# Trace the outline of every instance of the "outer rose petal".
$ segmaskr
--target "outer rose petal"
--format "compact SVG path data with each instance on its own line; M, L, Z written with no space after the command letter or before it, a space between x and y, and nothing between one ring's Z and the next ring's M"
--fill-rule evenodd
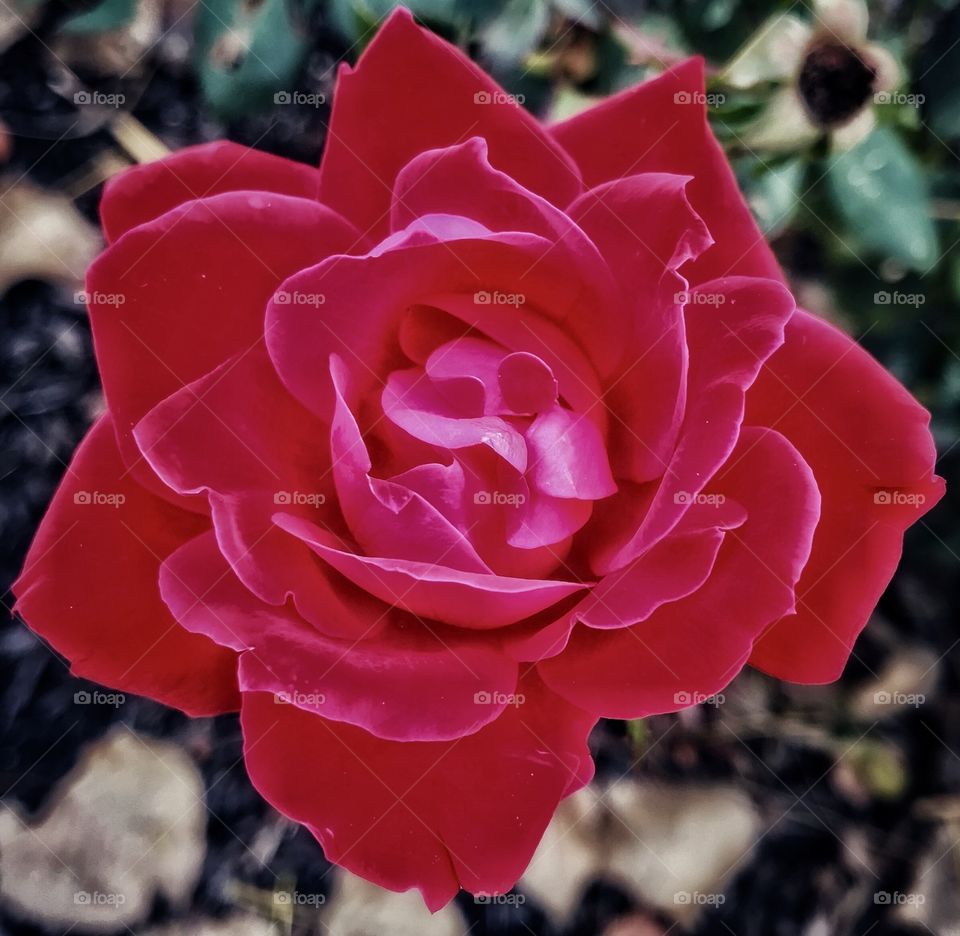
M580 178L572 161L532 117L459 50L416 25L408 11L398 8L381 28L353 70L341 66L321 170L321 200L351 219L362 232L384 233L388 228L391 189L398 172L414 157L425 150L457 144L472 136L483 136L489 145L491 162L525 186L563 208L580 190Z
M132 436L133 427L155 404L216 367L233 354L245 352L264 340L264 309L283 278L335 252L349 248L357 239L351 227L329 209L307 200L263 193L232 192L184 205L128 233L99 257L87 273L87 291L93 294L122 296L124 301L117 306L94 302L90 307L97 359L104 391L116 425L121 453L142 483L152 483Z
M358 611L356 596L342 594L306 545L273 525L272 516L281 503L283 508L326 523L336 523L338 515L324 437L328 428L289 396L274 372L262 344L229 360L159 403L137 424L134 434L146 460L168 487L181 494L207 493L220 549L246 587L268 604L281 605L292 595L299 613L325 633L335 636L358 636L369 628Z
M823 497L823 513L814 541L811 558L798 585L798 609L775 624L758 642L750 663L781 678L806 683L830 682L840 675L856 638L892 576L901 555L903 532L939 501L945 487L933 473L937 454L928 427L929 413L861 347L834 327L800 310L787 326L785 345L766 363L747 398L747 422L772 426L789 438L812 466ZM878 492L880 501L912 496L921 503L876 503Z
M224 140L185 148L163 159L133 167L108 181L105 187L100 206L101 221L108 242L113 242L129 230L155 218L185 202L231 191L261 191L316 199L319 189L319 172L312 167Z
M250 778L261 794L285 815L308 826L320 842L328 859L392 891L418 887L431 911L443 907L461 887L473 892L502 893L510 889L525 869L560 799L589 781L593 768L585 742L595 718L558 698L532 673L517 687L522 704L512 705L495 721L471 736L448 742L393 742L381 740L364 731L287 706L276 706L271 695L245 692L242 713L246 763Z
M776 431L750 428L743 430L737 447L710 489L736 501L748 510L747 522L740 529L728 531L709 580L689 597L661 606L645 622L608 632L578 627L562 654L537 665L545 682L572 702L606 717L631 718L678 710L725 687L747 661L756 638L767 625L794 607L794 586L807 560L819 512L819 497L812 472L792 445Z
M688 191L695 210L703 218L716 244L683 270L692 284L732 274L784 279L739 190L729 164L708 123L704 101L703 61L698 58L686 61L654 79L628 89L552 128L553 135L576 160L587 187L639 173L660 172L687 174L693 178Z
M506 706L506 697L516 689L517 665L494 646L443 630L442 635L409 618L373 634L377 621L370 615L371 628L366 640L332 640L309 626L290 609L266 607L239 582L220 553L213 535L208 532L184 545L165 561L160 577L160 589L165 601L184 627L240 652L239 677L241 691L268 691L329 719L361 727L382 738L401 740L447 740L470 734L495 719ZM380 617L398 619L383 605ZM479 693L489 698L488 704L478 704Z
M207 520L174 507L143 490L127 473L119 456L110 417L106 414L94 425L78 449L33 542L14 590L18 609L29 625L71 661L73 673L121 690L147 696L197 717L238 709L235 654L181 628L161 601L158 583L159 566L169 553L208 527ZM96 493L125 498L118 506L92 502Z

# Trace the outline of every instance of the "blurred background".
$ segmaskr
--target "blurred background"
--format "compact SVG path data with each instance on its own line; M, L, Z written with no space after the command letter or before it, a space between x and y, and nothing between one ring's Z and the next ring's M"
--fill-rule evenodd
M931 409L948 498L908 534L904 560L839 684L799 689L745 671L724 694L679 715L601 724L591 740L598 762L597 782L564 804L518 890L494 901L466 896L431 918L414 895L390 895L328 866L313 838L263 805L244 775L236 717L193 721L145 700L114 694L70 676L65 662L9 615L9 586L66 462L101 405L82 290L83 270L102 245L96 211L102 183L126 165L220 136L315 164L321 152L338 63L355 59L388 9L390 0L0 0L0 596L0 936L76 933L210 936L535 934L539 936L827 936L960 935L960 527L954 521L960 471L960 3L937 0L838 2L746 0L412 0L421 21L469 51L530 109L548 120L566 116L695 52L707 57L710 118L801 302L851 332Z

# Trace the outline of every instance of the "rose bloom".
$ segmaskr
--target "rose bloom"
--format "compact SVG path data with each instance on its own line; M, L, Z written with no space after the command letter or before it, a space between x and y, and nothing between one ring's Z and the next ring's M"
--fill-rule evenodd
M330 860L389 889L418 888L434 910L459 891L504 892L519 879L559 801L587 783L594 770L586 739L599 717L632 718L678 710L724 688L746 663L791 682L835 680L900 557L903 531L942 496L926 411L853 340L796 306L705 121L702 63L695 59L559 125L543 127L468 59L398 11L352 69L342 69L320 171L228 143L199 146L127 172L107 186L101 210L109 245L88 273L87 291L107 408L82 443L39 530L16 588L19 611L84 677L203 716L240 710L248 775L270 804L310 828Z

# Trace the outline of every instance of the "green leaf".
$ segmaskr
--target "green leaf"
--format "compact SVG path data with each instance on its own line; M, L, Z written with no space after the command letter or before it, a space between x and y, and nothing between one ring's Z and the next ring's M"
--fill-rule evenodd
M774 238L787 227L796 215L804 189L806 162L801 158L792 158L759 174L738 172L748 203L765 235ZM750 158L749 165L755 170L754 161Z
M925 272L938 258L937 234L929 211L929 199L921 168L899 137L891 128L879 127L852 149L831 158L827 174L828 189L836 209L845 223L850 237L864 248L898 260L910 268ZM841 237L847 241L847 231Z
M62 25L62 32L69 34L89 34L114 31L120 29L132 21L137 12L138 0L103 0L94 9L71 18Z
M295 19L294 5L285 0L205 0L200 6L195 24L196 50L202 87L206 98L216 112L225 119L233 119L271 106L277 93L294 90L309 43L301 23ZM310 2L299 9L305 12Z
M549 26L550 10L545 0L508 0L503 12L483 30L481 38L485 50L492 60L499 65L518 63L539 44Z
M563 16L596 31L601 28L603 17L597 3L590 0L552 0L551 5Z

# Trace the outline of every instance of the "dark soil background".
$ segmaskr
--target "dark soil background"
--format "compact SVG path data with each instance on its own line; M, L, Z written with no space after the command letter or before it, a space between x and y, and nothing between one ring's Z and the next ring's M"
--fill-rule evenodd
M753 849L719 884L724 900L708 903L695 918L679 915L634 880L600 871L578 882L571 910L558 914L521 885L524 902L490 906L462 896L463 933L555 936L661 933L747 936L960 934L957 874L960 863L960 603L956 511L959 447L955 448L960 387L956 248L960 179L948 129L935 134L925 112L913 127L897 127L929 186L943 252L922 276L868 245L865 263L842 253L812 215L848 230L820 188L803 199L810 204L777 230L774 244L801 297L854 332L932 409L949 496L908 534L903 562L839 684L800 691L749 672L736 681L724 703L636 724L606 723L594 735L599 791L630 783L680 791L696 788L741 791L760 826ZM190 50L196 41L186 7L175 3L156 8L162 28L118 64L105 65L98 45L124 34L126 25L69 36L62 29L79 7L55 0L20 6L0 40L0 593L6 595L58 479L101 402L86 313L72 295L80 285L38 247L32 253L17 225L48 198L58 216L52 227L97 250L96 209L102 180L144 146L115 131L114 114L84 112L71 101L77 88L124 91L126 112L172 149L222 136L315 164L322 149L327 107L267 107L237 114L210 94ZM249 896L286 886L333 899L335 877L309 833L280 823L253 791L244 773L236 718L193 721L144 699L128 698L121 706L76 705L76 692L98 688L70 676L66 662L6 613L0 628L0 804L33 823L54 809L60 786L90 744L125 726L143 737L173 740L198 765L206 789L207 841L202 873L185 906L156 898L148 920L102 932L139 932L181 920L185 933L200 933L200 919L232 919L238 909L275 922L277 932L332 932L317 914L282 920ZM605 93L624 78L606 72L629 67L611 45L620 17L665 16L685 47L715 55L724 33L787 5L732 3L736 17L711 33L687 28L717 5L682 3L666 14L652 3L559 29L556 9L535 47L560 53L530 93L530 105L543 111L567 93ZM913 80L945 87L953 81L960 14L953 4L876 5L881 25L907 38ZM295 86L330 98L336 61L354 58L365 34L344 28L341 5L317 3L297 10L298 34L305 44ZM42 891L34 915L5 902L0 882L0 936L58 934L73 929L44 922ZM890 283L926 296L920 308L878 310L871 293ZM476 33L467 45L510 84L511 73ZM255 860L248 846L269 828L280 829L265 861ZM877 705L876 692L922 696L917 705ZM407 932L399 921L388 929L338 928L342 932ZM436 27L462 39L459 19ZM803 158L814 168L825 155L814 146ZM557 869L556 891L575 886Z

